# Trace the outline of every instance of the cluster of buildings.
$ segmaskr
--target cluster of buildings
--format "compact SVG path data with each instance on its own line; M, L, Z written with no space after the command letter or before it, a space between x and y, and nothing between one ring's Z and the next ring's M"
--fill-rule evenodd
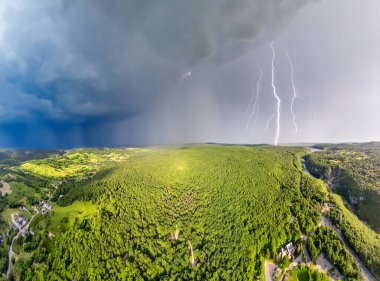
M42 200L42 201L39 202L39 206L41 207L41 212L43 215L47 215L52 209L52 206L46 202Z
M21 234L24 238L25 237L29 234L34 235L33 231L29 230L28 226L22 229L23 226L27 224L28 221L26 217L22 214L21 213L18 217L10 227L12 231L16 231L21 230ZM48 203L42 200L41 200L38 205L34 206L33 209L34 211L38 212L40 207L41 212L43 215L47 215L52 210L52 206ZM19 208L22 210L27 210L23 207Z
M25 239L28 234L29 234L33 236L34 236L34 232L27 227L26 226L23 230L22 228L21 234Z
M31 230L29 230L28 219L22 214L20 214L16 220L13 220L13 213L12 216L13 223L10 228L12 232L13 231L19 231L19 232L16 237L16 240L19 234L20 234L25 238L29 235L30 235L34 236L34 232ZM0 235L0 239L2 244L4 242L4 238L8 236L10 233L5 234L7 235L1 236Z
M25 216L21 214L20 214L17 220L11 225L11 229L14 231L16 231L27 223L27 220Z
M12 231L16 231L21 230L21 232L20 232L23 237L26 238L27 235L30 234L34 236L34 232L30 230L29 231L29 226L27 226L22 229L21 228L25 225L26 225L28 221L26 217L22 214L20 214L16 221L10 227Z

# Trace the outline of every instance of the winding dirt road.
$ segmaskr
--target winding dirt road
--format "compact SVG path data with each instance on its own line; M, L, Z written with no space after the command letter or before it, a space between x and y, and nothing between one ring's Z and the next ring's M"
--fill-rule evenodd
M365 280L368 281L376 281L375 277L372 274L361 261L355 252L351 247L346 241L341 231L335 227L332 223L327 217L323 216L322 215L321 221L321 225L322 225L326 226L334 231L338 236L343 244L353 257L358 265L360 266L363 275Z

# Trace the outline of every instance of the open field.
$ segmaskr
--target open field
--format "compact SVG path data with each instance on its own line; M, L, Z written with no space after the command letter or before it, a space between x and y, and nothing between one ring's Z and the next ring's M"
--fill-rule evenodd
M50 178L82 177L95 172L104 167L104 165L117 163L125 161L129 159L131 155L142 153L146 150L143 149L131 148L125 149L100 149L96 150L92 149L80 149L69 151L61 155L50 158L46 158L38 160L34 160L23 163L20 168L23 172L45 177Z
M73 227L74 223L79 223L86 219L88 219L93 216L96 211L96 207L89 202L75 202L69 206L63 207L58 206L54 208L53 214L51 218L51 222L46 230L53 233L58 233L64 231Z
M36 198L37 200L41 198L41 194L37 193L35 189L26 185L25 183L21 182L12 181L8 183L11 185L12 193L8 195L8 201L10 205L17 205L21 204L25 206L30 208L30 202L28 202L28 198Z

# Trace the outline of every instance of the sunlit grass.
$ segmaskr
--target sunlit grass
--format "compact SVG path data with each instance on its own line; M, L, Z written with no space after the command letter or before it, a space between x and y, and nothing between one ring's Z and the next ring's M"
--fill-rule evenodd
M53 214L51 219L51 223L48 228L51 232L56 234L61 231L69 228L73 225L76 220L81 221L92 216L96 211L96 206L90 202L86 202L78 201L72 204L72 205L64 207L60 207L58 206L53 209Z
M46 158L41 160L34 160L23 163L19 168L24 172L29 173L48 178L80 177L97 170L104 164L122 162L127 160L134 154L145 152L145 149L132 149L128 149L110 150L106 150L96 153L91 150L84 150L80 149L73 151L66 152L63 156L58 156L50 158Z

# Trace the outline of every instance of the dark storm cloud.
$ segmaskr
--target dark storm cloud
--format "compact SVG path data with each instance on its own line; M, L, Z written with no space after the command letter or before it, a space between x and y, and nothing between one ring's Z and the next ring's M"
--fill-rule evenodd
M147 41L151 49L161 56L176 62L182 62L189 65L217 57L222 61L241 56L244 50L250 49L262 43L264 39L272 36L274 31L279 27L284 27L291 20L301 7L312 1L308 0L291 1L287 0L272 0L268 1L258 0L220 0L216 1L208 0L187 1L183 0L143 1L130 0L128 1L115 1L111 3L102 1L91 2L92 15L104 15L111 30L102 27L102 31L110 31L112 35L120 31L119 35L125 35L129 32L139 32ZM75 9L77 2L67 1L67 10ZM116 45L121 45L120 37L114 37ZM98 17L95 24L99 24Z
M208 141L231 142L269 142L273 140L274 124L263 134L266 122L273 112L274 101L270 81L271 52L268 43L274 40L277 52L276 63L276 84L283 101L280 142L313 141L369 140L379 137L379 79L380 33L376 29L380 8L378 0L370 0L363 4L353 0L320 1L296 0L119 0L108 1L96 0L36 1L4 0L0 6L0 145L53 146L102 145ZM257 63L263 68L262 94L254 133L246 132L244 113L255 89L259 74ZM295 81L299 95L294 108L298 118L299 134L294 136L289 107L291 98L290 71L284 50L291 55L295 68Z
M74 133L82 130L91 136L91 127L103 127L104 133L112 137L111 124L148 112L153 104L164 98L169 90L188 69L213 61L226 62L239 57L270 39L277 30L287 24L309 0L233 0L197 0L191 1L179 0L71 1L10 1L2 1L0 9L0 94L1 98L0 113L3 144L27 144L31 128L48 132L41 139L42 144L63 145L65 141L55 141L61 132L68 132L71 125ZM67 143L72 143L72 134L68 134ZM102 136L105 144L114 144ZM87 141L79 141L80 146ZM131 136L136 132L130 131Z

